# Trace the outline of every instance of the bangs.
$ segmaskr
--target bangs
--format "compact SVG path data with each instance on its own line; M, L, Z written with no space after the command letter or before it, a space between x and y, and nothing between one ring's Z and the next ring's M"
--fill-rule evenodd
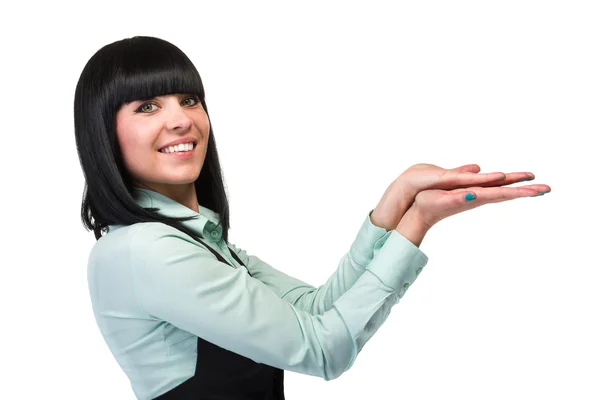
M146 100L155 97L178 93L194 94L204 101L204 90L199 73L191 61L178 47L164 40L152 37L143 37L137 36L126 42L122 41L117 45L111 47L109 54L104 54L102 58L104 66L103 70L111 76L102 77L101 82L106 82L106 86L103 91L107 96L112 109L116 111L122 104L138 100Z

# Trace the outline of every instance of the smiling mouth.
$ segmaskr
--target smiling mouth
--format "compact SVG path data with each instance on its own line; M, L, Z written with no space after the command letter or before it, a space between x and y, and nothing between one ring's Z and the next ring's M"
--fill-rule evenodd
M171 146L173 147L173 151L170 151L168 147L158 150L158 152L165 154L184 153L193 151L196 147L197 145L194 143L189 143L181 147L179 145L175 146Z

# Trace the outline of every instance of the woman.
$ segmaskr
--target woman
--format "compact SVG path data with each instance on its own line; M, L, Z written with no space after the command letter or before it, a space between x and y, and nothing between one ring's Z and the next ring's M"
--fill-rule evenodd
M479 174L479 166L470 164L450 170L427 164L416 164L400 175L388 188L377 206L367 216L350 249L328 281L317 288L285 274L228 242L229 210L202 82L194 65L179 48L163 40L150 37L133 37L104 46L86 64L76 87L74 107L76 143L86 183L81 212L85 227L94 231L97 241L89 255L88 282L95 318L107 344L140 399L283 399L283 369L334 380L352 366L359 352L377 330L429 260L418 247L427 231L436 223L448 216L486 204L549 192L548 185L505 187L518 181L534 179L531 172Z

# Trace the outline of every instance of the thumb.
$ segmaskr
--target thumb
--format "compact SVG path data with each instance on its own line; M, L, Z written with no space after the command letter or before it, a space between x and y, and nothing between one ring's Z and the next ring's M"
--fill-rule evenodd
M477 201L477 196L474 191L470 190L461 189L457 189L453 191L452 190L450 195L447 196L448 206L451 208L459 207L464 205L473 203Z
M456 189L449 191L440 191L441 193L445 192L442 196L438 197L438 205L440 205L444 215L443 218L447 217L466 210L465 206L477 203L477 197L474 191L466 189Z

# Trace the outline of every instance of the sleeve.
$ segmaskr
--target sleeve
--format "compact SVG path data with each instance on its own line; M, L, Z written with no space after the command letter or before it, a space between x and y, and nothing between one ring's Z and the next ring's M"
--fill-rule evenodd
M319 315L330 309L338 298L354 285L357 280L363 273L373 258L375 245L381 247L387 238L385 229L374 225L370 219L373 209L365 219L350 249L341 259L336 270L325 283L317 288L303 281L288 275L272 266L258 257L249 254L244 250L232 244L228 245L242 261L254 278L259 280L274 291L281 298L293 305L298 309L314 315Z
M335 301L332 308L321 315L313 315L294 306L281 298L262 282L249 276L244 268L236 269L217 260L211 252L188 236L170 227L160 228L164 224L151 223L132 238L130 246L130 263L134 292L141 308L150 316L170 323L218 346L251 359L256 362L299 373L321 377L327 381L338 377L351 367L365 342L369 340L416 277L416 271L427 263L427 257L417 247L395 230L385 233L388 237L382 247L375 247L374 256L366 271L357 279L355 284Z

